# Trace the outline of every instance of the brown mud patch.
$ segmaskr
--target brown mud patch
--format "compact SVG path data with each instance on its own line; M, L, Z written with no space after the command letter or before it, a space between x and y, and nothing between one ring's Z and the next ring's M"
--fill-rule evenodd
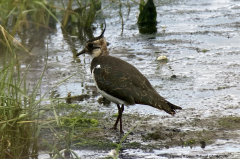
M228 143L235 140L239 142L240 117L227 116L221 117L214 116L202 119L197 118L182 120L177 123L172 123L170 127L166 125L167 121L171 116L166 115L159 119L159 116L153 115L144 115L123 113L123 127L126 133L129 131L140 122L137 128L132 131L123 142L120 151L120 158L139 158L138 154L134 155L129 152L138 150L142 151L145 155L149 153L156 154L156 151L163 150L168 150L177 147L184 149L202 149L202 151L214 145L221 145L218 141L229 141ZM72 144L70 145L71 149L85 151L99 151L106 157L108 152L112 149L116 149L123 136L118 130L111 129L116 119L117 114L112 114L96 111L92 112L76 104L65 104L63 103L58 106L60 106L61 112L66 111L65 115L61 117L62 126L57 126L53 122L50 127L42 128L41 137L53 145L59 145L59 150L64 149L69 141ZM161 153L157 156L169 157L169 153L160 155ZM199 152L191 154L194 156L203 155ZM40 149L44 150L46 148L42 142ZM51 130L56 130L57 135L52 132ZM179 157L181 156L175 153L175 157ZM70 125L75 122L74 128ZM71 138L68 137L71 132L72 134Z

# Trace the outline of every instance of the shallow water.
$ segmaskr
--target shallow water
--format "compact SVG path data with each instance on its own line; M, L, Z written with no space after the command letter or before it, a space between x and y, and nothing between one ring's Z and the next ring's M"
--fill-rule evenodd
M239 117L240 111L240 87L239 83L240 79L240 38L239 33L240 1L228 0L213 0L209 1L189 0L181 0L177 1L160 1L156 2L158 15L157 20L157 27L158 31L156 34L146 35L140 34L137 25L138 5L130 2L130 13L127 5L122 5L122 10L124 22L124 27L122 32L121 20L118 15L119 7L115 4L101 12L101 17L105 17L107 28L105 33L105 37L110 44L109 46L111 55L122 59L132 64L136 67L148 78L150 82L159 93L173 103L184 108L173 117L168 115L151 107L139 105L131 106L125 109L125 113L138 113L144 115L154 115L158 117L163 125L170 127L175 121L180 122L184 122L194 118L203 119L211 119L212 117L233 116ZM40 47L35 47L33 52L37 55L32 65L29 76L32 81L37 81L46 59L48 63L46 71L41 88L43 92L51 88L54 84L75 73L78 73L54 90L54 96L65 97L71 91L73 96L88 94L90 98L79 103L84 106L107 111L112 114L117 112L116 106L112 103L109 107L99 106L97 99L101 96L96 91L92 77L90 73L90 68L91 57L86 55L75 58L72 53L75 47L79 52L83 47L83 43L78 40L75 36L64 37L59 26L57 26L57 31L48 36L44 43L48 43L49 51L48 59L45 58L46 54L44 48ZM228 157L240 158L240 136L236 136L234 140L218 140L204 149L197 147L192 148L188 147L172 147L168 149L153 150L153 153L146 153L141 150L124 150L120 157L129 156L134 156L138 158L201 158L222 156L223 158ZM99 17L94 24L97 28L93 35L97 36L102 32L98 25L104 21ZM169 60L167 64L163 65L156 60L159 55L165 55ZM23 70L32 59L29 57L22 61ZM91 151L90 158L95 156L99 156L99 152ZM107 5L111 2L103 0L102 7ZM183 131L192 128L190 127L179 127ZM176 75L176 78L171 79L171 75ZM126 4L127 0L122 0L122 3ZM166 115L166 119L161 117ZM68 40L73 43L69 44ZM206 52L203 50L210 50Z

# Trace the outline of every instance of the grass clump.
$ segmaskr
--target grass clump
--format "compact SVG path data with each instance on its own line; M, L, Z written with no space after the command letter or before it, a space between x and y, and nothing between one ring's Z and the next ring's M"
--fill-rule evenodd
M131 142L125 145L126 147L130 149L134 149L141 148L141 146L142 146L140 142L134 142L136 141L132 142Z
M223 129L236 129L240 128L240 117L227 116L229 117L224 117L219 119L217 122L218 122L218 126Z
M138 19L139 31L140 33L147 34L156 33L157 31L156 25L157 23L156 18L157 16L156 7L153 0L147 0L146 5L144 1L145 0L141 0L139 6L140 13Z
M42 111L38 110L40 100L36 100L37 93L41 84L42 75L36 85L33 87L31 93L27 87L26 78L26 73L21 77L20 72L18 65L18 59L13 58L9 61L6 57L6 61L4 65L0 70L0 132L1 136L0 141L0 159L11 158L17 158L30 157L34 158L37 154L37 138L39 134L39 130L41 129L41 124L36 120L42 115ZM12 55L11 53L8 54Z
M77 0L77 5L74 6L75 9L72 9L73 5L73 0L69 0L66 7L62 1L62 7L54 6L55 2L52 0L47 1L45 0L2 0L0 3L0 50L7 48L10 50L13 49L9 46L11 45L18 49L18 45L25 49L23 51L31 52L32 48L37 44L44 43L44 39L47 38L43 36L48 32L54 32L56 28L56 24L59 23L63 29L64 32L67 27L73 28L72 27L74 24L80 30L90 30L92 24L96 15L97 11L100 12L101 6L101 0ZM21 40L21 44L17 42L14 38L17 34ZM26 37L29 37L29 41L28 44L31 45L26 51L25 47L28 46L24 44L28 41ZM24 48L20 45L25 45ZM18 44L15 46L16 42Z
M62 121L62 125L66 126L67 125L72 126L73 124L77 126L85 127L92 126L98 126L99 124L98 120L94 119L87 118L83 118L80 116L72 118L64 118Z
M149 133L145 135L142 135L143 139L146 140L166 140L166 138L168 138L165 133L157 131L155 132Z
M24 29L30 29L30 25L34 25L37 30L38 30L40 26L45 27L47 27L49 23L50 17L51 14L52 16L53 9L49 7L47 7L47 2L44 0L37 0L33 1L29 0L21 0L17 1L13 0L2 0L0 3L0 10L2 17L1 15L2 26L5 28L10 28L12 29L10 33L13 37L18 31L19 33Z

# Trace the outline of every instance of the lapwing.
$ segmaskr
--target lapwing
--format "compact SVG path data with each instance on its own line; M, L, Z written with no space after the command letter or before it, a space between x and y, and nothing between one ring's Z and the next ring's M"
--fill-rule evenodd
M161 96L158 93L152 86L146 77L136 68L132 65L118 58L109 55L109 51L107 47L107 43L104 37L104 33L106 29L106 24L100 36L92 38L86 42L85 47L81 52L77 53L76 57L77 56L87 53L93 57L90 68L97 88L100 93L106 98L112 102L117 104L118 110L118 116L116 121L112 129L117 129L118 122L120 121L120 132L123 133L122 124L122 114L124 110L124 105L130 105L139 104L148 105L157 109L162 110L172 115L176 113L175 109L182 109L182 108L173 104L166 100Z

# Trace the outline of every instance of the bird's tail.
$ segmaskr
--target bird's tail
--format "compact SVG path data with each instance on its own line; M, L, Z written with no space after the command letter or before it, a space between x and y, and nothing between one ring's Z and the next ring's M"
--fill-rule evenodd
M173 104L169 102L159 95L157 98L156 97L152 106L153 106L153 107L158 109L163 110L169 114L173 115L175 114L177 109L182 109L182 108Z
M135 103L138 104L142 104L149 105L160 110L163 110L168 113L172 115L174 115L175 114L177 109L182 109L182 108L171 103L166 100L156 92L154 91L150 91L146 93L148 95L142 96L142 97L139 101L139 95L137 99L135 99Z
M174 110L178 109L182 109L182 108L171 103L167 101L167 105L171 108L166 110L164 109L163 108L164 111L172 115L173 115L177 112ZM170 111L169 112L169 110L170 110Z

